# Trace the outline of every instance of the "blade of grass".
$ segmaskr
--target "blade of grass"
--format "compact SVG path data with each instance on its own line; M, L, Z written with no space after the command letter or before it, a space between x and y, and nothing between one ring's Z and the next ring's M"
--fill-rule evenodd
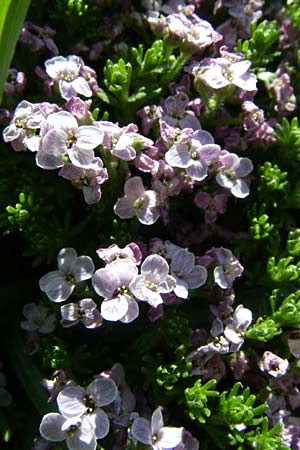
M26 16L31 0L1 0L0 15L0 53L1 57L0 72L0 104L1 104L4 85L13 55L20 31Z

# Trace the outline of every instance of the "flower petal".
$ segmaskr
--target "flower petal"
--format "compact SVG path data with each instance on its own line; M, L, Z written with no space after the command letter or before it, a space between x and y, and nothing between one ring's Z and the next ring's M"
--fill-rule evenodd
M58 394L57 399L58 409L65 417L69 418L77 416L80 416L86 412L87 408L83 402L83 398L85 393L84 389L79 386L70 386L65 388Z
M66 420L61 414L55 413L47 413L43 418L40 425L39 430L42 437L52 442L57 442L61 441L65 439L65 432L61 430L62 425Z
M87 395L91 395L97 407L99 407L111 404L116 398L118 394L118 390L116 385L112 379L100 377L95 380L88 386L86 391Z
M142 418L137 417L134 421L131 428L131 433L132 437L143 444L150 445L152 445L152 443L151 424L149 420Z

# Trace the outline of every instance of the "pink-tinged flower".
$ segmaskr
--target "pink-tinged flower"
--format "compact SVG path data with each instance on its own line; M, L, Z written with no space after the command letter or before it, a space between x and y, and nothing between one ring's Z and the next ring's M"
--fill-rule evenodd
M54 330L55 326L55 314L48 315L48 310L41 304L37 305L32 303L24 305L23 310L23 314L26 318L26 321L22 321L20 325L23 330L31 332L33 331L37 331L43 334L50 333Z
M218 172L216 176L216 180L218 184L222 187L229 189L232 194L233 195L238 198L246 198L249 194L249 187L247 183L244 178L248 176L253 170L253 165L250 159L245 157L240 157L236 154L223 151L220 157L221 168L219 166Z
M156 254L147 257L141 265L141 275L137 275L134 280L130 283L129 287L134 296L141 301L146 301L151 306L156 307L164 302L160 294L172 292L177 284L175 278L169 275L169 266L166 260L162 257Z
M40 114L35 114L35 105L25 100L24 100L18 104L11 122L3 131L3 136L4 142L11 142L12 145L15 151L19 151L28 149L32 151L37 151L40 143L40 137L36 135L36 131L40 126L40 122L45 118Z
M194 75L196 84L202 83L211 88L216 90L232 86L237 87L245 91L256 91L256 84L257 80L255 74L250 73L251 61L243 59L241 55L227 52L223 46L220 50L222 56L218 58L205 58L199 63L192 63L186 70Z
M113 244L106 248L99 248L96 252L99 257L106 263L109 263L118 258L128 258L132 260L135 264L140 265L142 258L142 253L140 248L138 244L133 242L128 244L123 248L119 248L117 244Z
M176 282L176 286L174 289L174 293L179 297L184 299L188 298L189 293L189 289L193 289L197 288L201 286L206 282L207 276L207 271L205 267L199 265L195 265L195 255L185 249L181 249L176 251L172 258L170 268L171 266L171 275L175 278Z
M96 439L102 439L109 433L109 420L106 413L100 408L109 405L115 400L118 395L118 390L113 380L105 378L97 378L84 389L80 386L70 386L65 388L58 394L57 401L59 411L63 416L68 418L81 417L87 418L92 427Z
M86 203L89 204L97 203L100 199L102 194L100 186L102 184L108 179L108 175L107 170L103 167L103 163L101 159L97 157L92 160L90 164L88 164L84 167L79 167L73 164L69 163L64 164L60 170L58 174L64 178L71 181L74 186L79 189L82 189Z
M116 124L106 121L100 121L102 122L97 122L97 126L102 130L104 134L103 143L103 147L108 150L109 150L111 154L120 159L127 161L134 160L137 155L136 148L141 149L142 147L153 146L153 141L145 137L138 133L138 127L132 123L126 126L121 128Z
M187 430L183 429L182 440L182 442L178 445L176 446L174 450L199 450L199 441L190 434Z
M243 267L229 249L222 248L213 248L207 252L207 255L213 257L216 261L216 266L214 269L214 280L216 284L223 289L227 289L232 287L234 280L242 275L244 269Z
M51 114L47 117L47 123L45 126L46 132L42 139L41 148L38 152L36 158L38 166L44 169L55 169L63 166L64 158L67 156L74 165L81 166L92 164L95 157L93 150L102 143L103 138L103 134L99 128L93 125L79 126L77 121L73 115L66 111L61 111Z
M280 114L285 115L295 110L297 103L296 97L294 93L294 90L291 84L291 80L289 75L286 71L281 73L283 69L281 67L276 73L276 77L269 86L269 89L273 94L276 100L275 111L279 112Z
M56 56L50 59L45 62L46 71L51 79L58 83L58 87L61 95L66 100L72 97L76 97L79 94L85 97L92 97L92 92L89 83L81 74L81 71L83 67L83 63L82 59L75 55L71 55L66 58L62 56Z
M163 120L173 127L177 127L181 129L188 128L195 130L202 129L199 121L192 110L188 110L189 100L188 95L184 92L178 92L173 96L169 96L164 102L164 106L165 114L163 114L161 120Z
M12 68L10 68L8 74L7 79L5 82L3 90L3 95L8 96L13 95L13 94L22 92L24 90L26 83L26 76L24 72L20 72L16 69Z
M39 428L41 436L51 442L60 442L65 440L69 450L95 450L97 446L96 438L94 432L93 427L88 418L84 416L82 417L79 416L75 417L67 418L60 414L56 413L48 413L43 418Z
M19 37L20 42L29 45L31 51L34 52L45 48L50 51L51 55L58 55L59 51L52 37L57 33L53 29L48 26L41 27L34 24L32 22L26 21L24 24Z
M181 48L184 50L192 53L196 51L203 50L206 48L222 39L222 35L215 31L209 22L200 19L197 15L192 13L193 9L190 7L185 10L187 15L182 12L171 14L166 17L166 31L168 35L168 39L172 42L178 42Z
M181 443L182 441L183 428L167 427L164 426L162 413L161 411L161 407L159 407L152 413L151 421L140 417L136 418L133 423L131 427L131 433L132 437L143 444L148 445L154 450L159 450L172 449Z
M165 155L166 162L173 167L185 168L188 176L196 181L201 181L207 177L209 165L217 161L221 150L220 146L215 144L212 135L206 131L200 130L193 132L190 142L186 144L175 144L169 149Z
M49 299L54 302L63 302L70 296L78 283L89 279L92 277L94 270L94 265L92 259L88 256L78 256L74 248L63 248L59 253L57 258L58 262L58 269L60 270L50 272L42 277L39 282L40 289L45 292Z
M259 360L258 365L261 370L276 378L285 375L289 367L289 363L287 359L283 359L278 356L270 351L265 351L261 359Z
M86 328L93 329L101 326L102 322L102 318L100 312L98 311L96 303L92 299L88 298L80 300L78 303L69 303L65 305L61 306L61 313L62 317L61 324L65 327L70 327L76 325L81 322Z
M156 222L160 216L158 206L158 194L152 190L145 190L142 179L137 176L126 181L124 188L125 196L117 201L114 207L115 214L123 219L131 218L136 216L141 223L146 225L150 225Z
M219 214L223 214L226 210L227 202L228 198L227 194L221 194L223 193L212 195L206 192L198 192L194 198L194 202L197 207L204 210L204 220L206 224L212 223L216 221Z
M138 273L138 270L134 262L130 259L116 259L105 266L105 268L98 269L93 276L92 281L93 286L97 294L105 298L104 299L101 305L101 314L104 319L110 321L120 321L125 323L129 323L136 319L139 313L139 308L137 303L132 296L129 288L130 284L136 277Z
M244 341L244 335L246 330L250 325L252 321L252 312L248 309L243 307L243 305L238 305L233 315L232 321L225 327L224 331L224 335L228 341L237 346L236 351L240 348Z
M41 381L41 385L47 390L50 395L49 394L48 402L50 402L56 400L58 393L62 390L67 386L76 385L73 381L68 379L64 371L62 370L55 370L50 379L44 379Z
M92 100L83 101L83 100L78 97L71 97L66 103L66 107L68 111L80 121L83 121L92 120L92 116L90 112L90 108L92 101Z

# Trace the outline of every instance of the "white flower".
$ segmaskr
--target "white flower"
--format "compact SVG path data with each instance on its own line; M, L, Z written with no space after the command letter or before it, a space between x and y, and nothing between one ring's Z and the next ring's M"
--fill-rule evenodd
M126 181L124 188L125 197L118 199L118 200L114 207L114 211L121 219L131 218L136 216L141 223L146 225L150 225L156 222L160 216L158 208L158 194L152 190L145 190L142 179L137 176Z
M63 166L63 156L67 155L73 164L81 166L89 165L94 162L95 155L93 150L102 143L103 133L98 127L92 125L78 126L78 122L72 114L66 111L61 111L51 114L47 118L47 123L48 129L42 139L41 148L36 157L37 165L44 169L55 169Z
M48 413L43 418L39 428L41 436L52 442L59 442L65 440L69 450L95 450L97 446L96 438L94 432L93 427L88 418L84 416L82 417L78 416L67 418L57 413Z
M59 90L62 98L67 99L74 97L78 94L88 97L92 97L92 91L87 80L82 76L80 74L80 70L83 65L83 61L77 56L71 55L66 58L62 56L57 56L50 59L45 62L46 71L49 76L58 83Z
M152 414L151 422L148 420L140 417L135 419L132 425L131 429L131 433L133 437L138 441L144 444L149 445L155 450L172 449L178 445L182 442L182 438L183 428L168 427L164 427L163 419L160 406Z
M76 251L72 248L64 248L59 252L57 260L58 260L58 266L59 270L50 272L45 275L40 279L39 284L41 290L46 293L49 299L54 302L63 302L71 295L77 283L90 279L92 277L94 270L94 265L92 259L87 256L79 256L78 258Z

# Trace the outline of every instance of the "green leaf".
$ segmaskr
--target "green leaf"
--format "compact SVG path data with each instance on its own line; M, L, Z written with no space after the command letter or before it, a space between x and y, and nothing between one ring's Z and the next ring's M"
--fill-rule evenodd
M7 75L21 28L25 19L30 4L30 0L1 0L0 17L0 52L1 56L0 75L0 103L1 103L4 84L7 78Z

